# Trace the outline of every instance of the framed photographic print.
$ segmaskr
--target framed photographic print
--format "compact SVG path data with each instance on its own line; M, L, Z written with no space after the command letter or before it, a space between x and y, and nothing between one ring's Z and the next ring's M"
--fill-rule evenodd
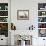
M17 20L29 20L29 10L17 10Z

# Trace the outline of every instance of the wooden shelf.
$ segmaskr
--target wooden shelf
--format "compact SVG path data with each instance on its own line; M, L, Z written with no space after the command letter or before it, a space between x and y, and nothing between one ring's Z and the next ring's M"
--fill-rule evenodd
M37 28L40 29L46 29L46 28Z
M7 10L0 10L1 11L9 11Z
M1 17L9 17L7 16L0 16Z
M46 23L46 22L37 22L40 23Z
M1 23L9 23L7 22L0 22Z
M42 16L37 16L40 17L46 17L46 15Z
M46 13L46 10L37 10L40 11L45 11Z

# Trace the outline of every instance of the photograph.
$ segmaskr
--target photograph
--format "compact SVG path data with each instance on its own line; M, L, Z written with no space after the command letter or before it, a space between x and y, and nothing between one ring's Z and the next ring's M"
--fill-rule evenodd
M29 10L17 10L17 20L29 20Z

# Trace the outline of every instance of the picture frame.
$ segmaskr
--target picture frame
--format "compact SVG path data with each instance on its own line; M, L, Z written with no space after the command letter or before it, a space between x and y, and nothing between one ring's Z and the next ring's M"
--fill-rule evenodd
M29 10L17 10L17 20L29 20Z

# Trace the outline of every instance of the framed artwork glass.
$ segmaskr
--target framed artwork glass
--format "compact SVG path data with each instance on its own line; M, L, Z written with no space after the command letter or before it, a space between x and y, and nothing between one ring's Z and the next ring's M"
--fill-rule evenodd
M17 10L17 20L29 20L29 10Z

